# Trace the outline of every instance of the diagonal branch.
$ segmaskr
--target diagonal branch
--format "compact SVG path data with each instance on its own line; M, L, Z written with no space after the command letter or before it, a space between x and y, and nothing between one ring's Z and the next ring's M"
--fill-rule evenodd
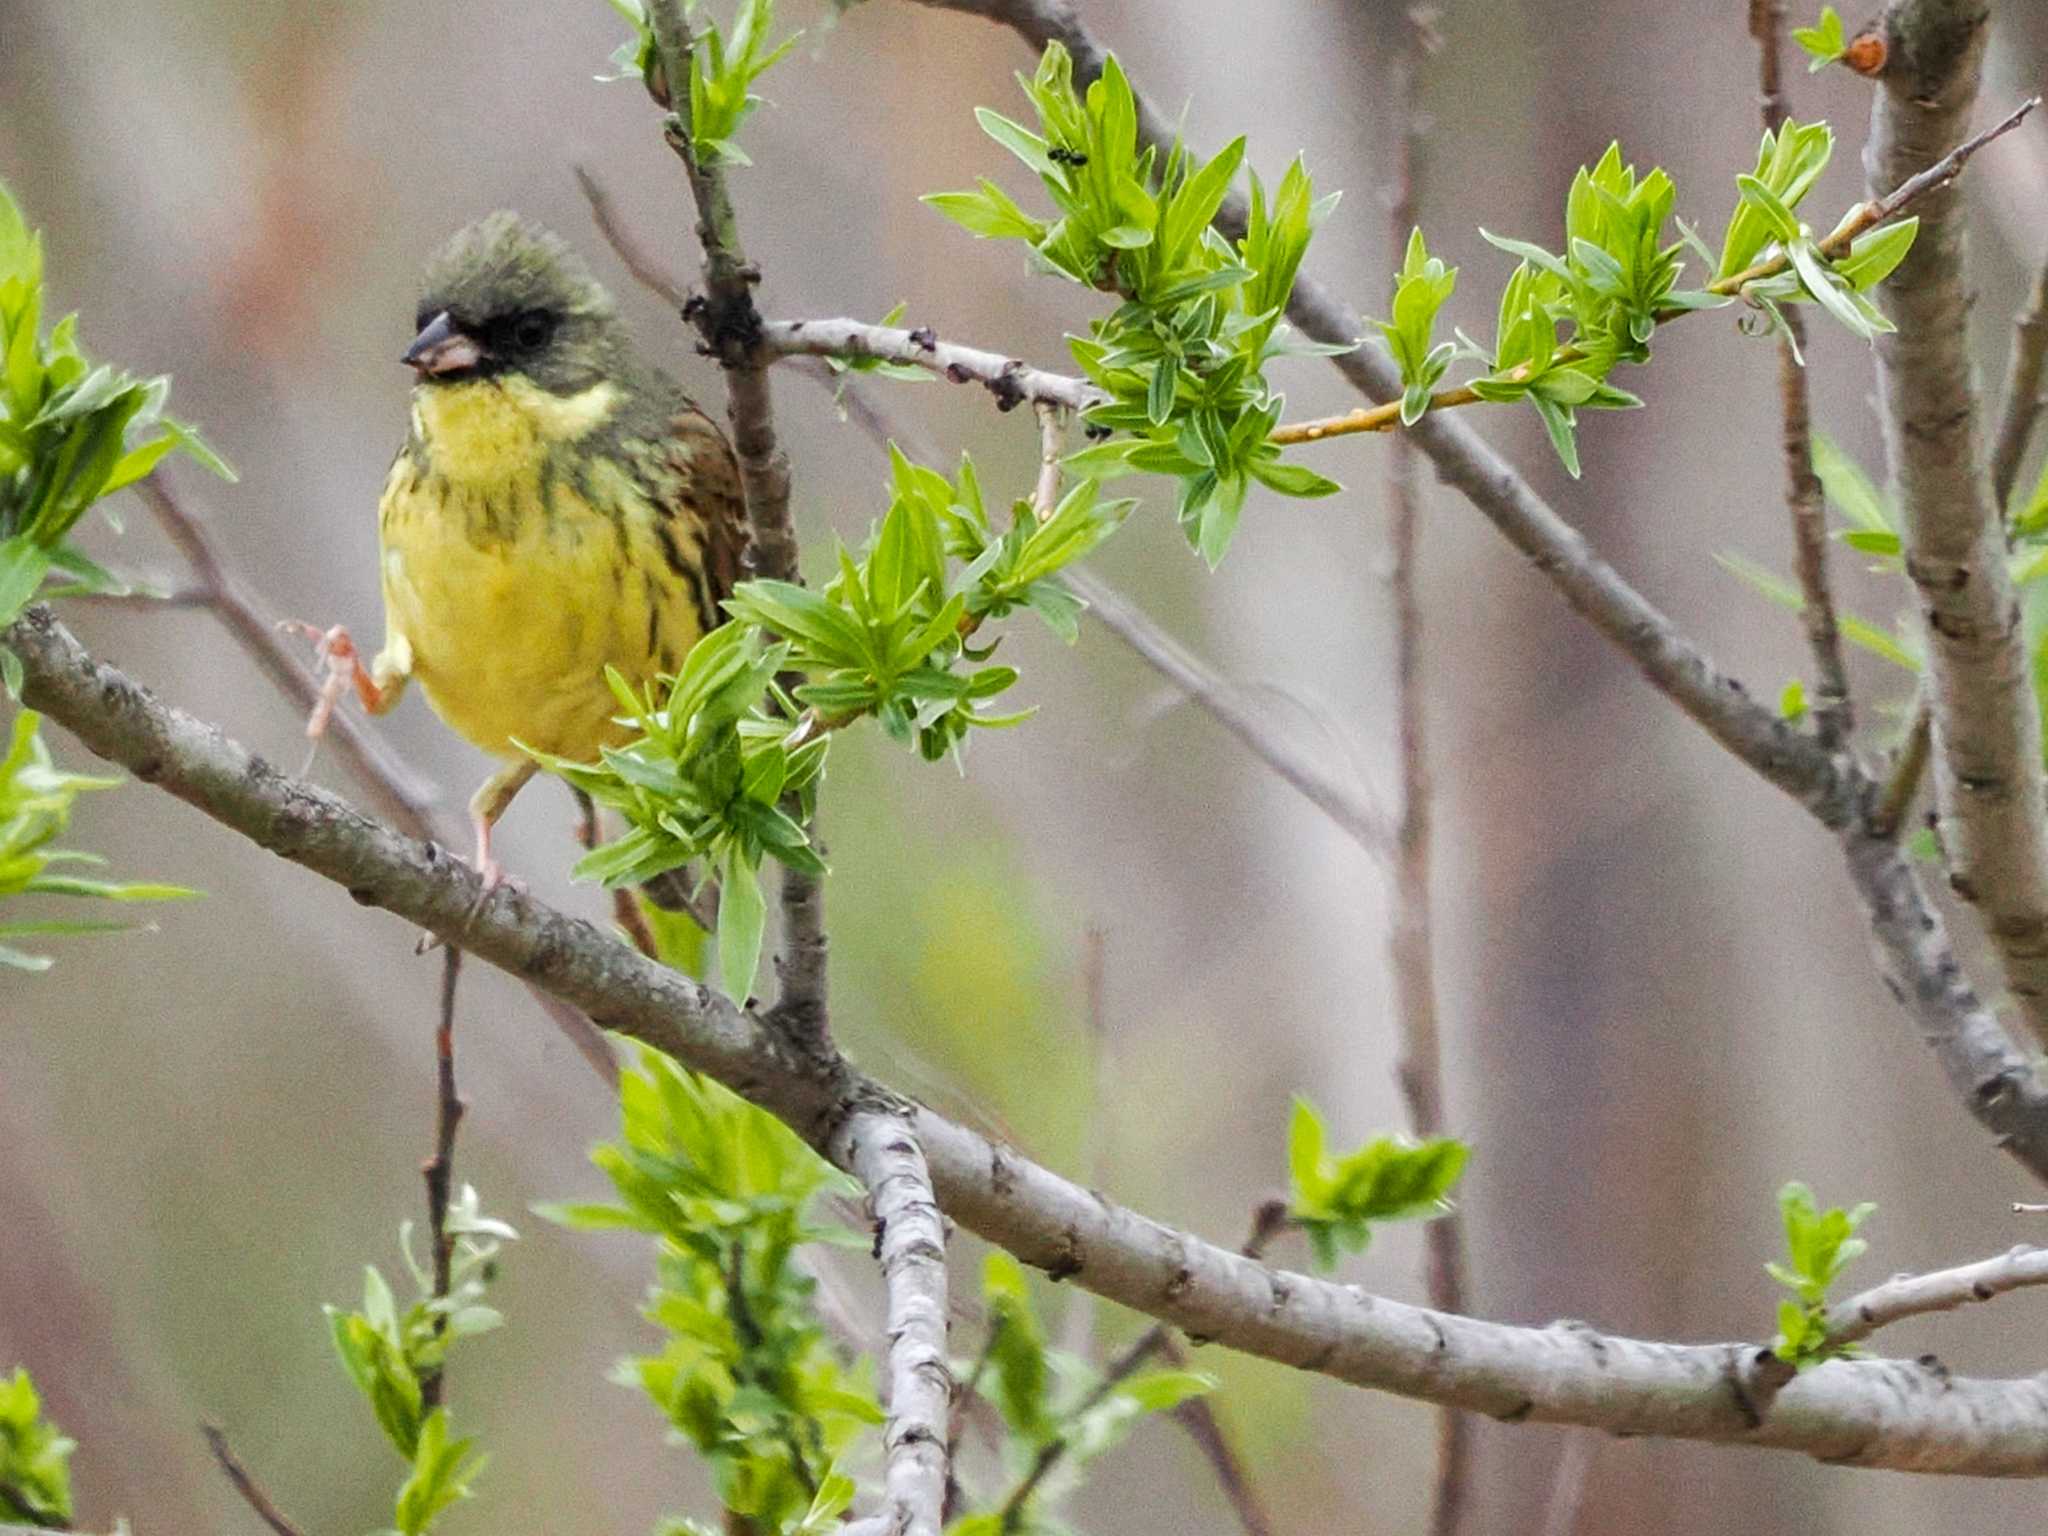
M1902 1360L1826 1362L1779 1386L1766 1353L1746 1344L1682 1345L1609 1337L1578 1323L1521 1328L1435 1311L1264 1265L1129 1211L927 1110L912 1117L940 1207L956 1221L1037 1266L1204 1339L1348 1382L1503 1418L1792 1450L1837 1462L1915 1471L2017 1476L2048 1475L2048 1377L1985 1381ZM600 931L505 886L487 894L471 866L370 821L327 792L278 771L207 725L168 707L119 671L94 662L40 605L0 635L24 664L24 701L69 728L87 746L260 844L346 888L351 897L460 942L473 957L540 985L605 1024L708 1074L782 1119L820 1150L844 1149L840 1131L862 1108L901 1101L841 1061L798 1052L767 1022ZM1910 907L1896 906L1897 922L1919 928Z
M2041 725L2006 548L2002 514L1987 474L1979 430L1979 396L1966 336L1970 303L1963 210L1955 188L1943 186L1920 199L1921 234L1882 294L1897 333L1880 338L1877 351L1886 452L1905 531L1906 568L1919 594L1929 639L1927 677L1932 706L1936 796L1953 889L1979 910L2011 993L2037 1039L2048 1043L2048 798L2043 789ZM1964 129L1977 93L1987 14L1981 0L1898 0L1886 12L1892 60L1875 104L1865 167L1873 190L1896 185Z
M1992 494L2002 512L2009 508L2030 440L2041 411L2044 364L2048 364L2048 261L2044 261L2035 278L2028 304L2016 322L2003 395L2003 406L1991 456Z
M895 1536L939 1536L947 1486L948 1426L953 1385L947 1355L947 1279L944 1225L915 1129L902 1111L861 1110L849 1118L829 1153L867 1186L875 1227L875 1243L887 1290L887 1426L885 1432L885 1491Z

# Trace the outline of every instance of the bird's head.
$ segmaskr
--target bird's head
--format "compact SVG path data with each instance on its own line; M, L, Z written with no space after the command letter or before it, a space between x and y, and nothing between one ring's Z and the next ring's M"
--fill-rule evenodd
M620 365L625 344L611 298L580 258L556 235L507 211L500 210L457 232L428 264L416 317L417 336L402 358L425 387L481 378L521 376L553 394L571 396L602 380Z

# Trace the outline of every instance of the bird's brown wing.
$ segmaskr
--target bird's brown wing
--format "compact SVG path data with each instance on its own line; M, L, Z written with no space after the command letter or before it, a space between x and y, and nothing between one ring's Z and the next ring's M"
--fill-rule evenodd
M722 430L702 411L686 399L672 418L670 432L662 447L675 491L663 510L685 522L699 549L704 580L699 590L702 623L706 632L725 618L719 605L740 578L741 560L748 539L744 495L736 458Z

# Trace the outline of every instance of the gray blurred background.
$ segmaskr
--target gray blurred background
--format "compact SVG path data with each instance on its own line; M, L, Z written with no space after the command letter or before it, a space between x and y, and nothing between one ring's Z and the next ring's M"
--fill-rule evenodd
M1464 1187L1476 1311L1692 1341L1769 1335L1777 1184L1801 1176L1830 1201L1877 1200L1860 1280L1994 1252L2022 1237L2005 1203L2038 1195L1970 1123L1877 981L1831 842L1654 696L1461 501L1432 491L1423 544L1427 704L1440 802L1439 969L1452 1123L1478 1145ZM373 501L402 425L414 273L453 226L509 203L588 247L646 339L717 410L722 388L680 327L603 253L569 173L589 162L644 237L693 266L682 177L637 86L594 84L620 28L601 0L475 6L0 0L0 171L45 231L54 297L101 356L177 376L174 404L241 468L236 487L171 471L277 614L377 632ZM255 1528L206 1460L195 1424L212 1417L309 1531L384 1526L399 1468L331 1357L318 1304L354 1301L366 1259L395 1270L395 1225L420 1207L437 962L412 958L413 933L139 787L87 804L71 841L212 893L142 937L73 943L47 978L0 974L0 1367L26 1362L73 1435L81 1519L161 1532ZM1288 1096L1308 1087L1345 1140L1398 1124L1380 870L1096 627L1072 650L1017 626L1032 725L976 741L965 780L862 734L836 747L827 808L839 1031L864 1064L949 1106L975 1106L1038 1156L1160 1217L1230 1242L1281 1175ZM1009 74L1032 60L1007 31L882 0L828 25L812 0L786 0L807 39L770 78L733 186L770 315L880 314L905 299L913 322L1058 367L1091 298L951 229L914 197L1018 170L974 128L974 103L1024 115ZM462 991L463 1177L523 1227L498 1294L513 1326L456 1357L452 1402L495 1454L482 1499L447 1528L618 1533L709 1506L699 1472L605 1368L654 1336L637 1317L644 1253L534 1221L528 1202L598 1190L583 1151L613 1125L606 1092L514 986L474 966ZM1758 138L1746 0L1454 0L1421 90L1432 125L1420 190L1431 245L1466 271L1450 318L1486 335L1508 261L1477 238L1479 223L1554 244L1570 172L1618 135L1634 161L1672 171L1687 218L1718 230ZM1529 415L1490 410L1481 423L1617 564L1723 664L1771 695L1804 665L1796 627L1713 563L1726 550L1786 568L1771 351L1716 315L1672 330L1634 386L1652 407L1585 425L1583 482L1565 480ZM1350 489L1325 503L1255 496L1231 560L1211 579L1181 544L1158 490L1097 565L1230 675L1263 688L1276 725L1391 790L1379 441L1311 450ZM1090 0L1086 18L1200 146L1245 129L1267 175L1301 149L1322 186L1346 189L1309 262L1370 312L1385 302L1381 6L1308 0ZM2042 1512L2039 1490L1828 1469L1786 1455L1618 1441L1596 1448L1582 1530L1968 1532ZM1283 1531L1415 1532L1423 1521L1433 1430L1429 1409L1206 1352ZM299 723L204 614L75 613L93 648L272 756L297 761ZM1971 168L1982 371L1996 379L2024 274L2048 239L2048 153L2032 127ZM776 387L806 540L858 536L883 505L877 449L794 373ZM1072 1511L1084 1529L1224 1531L1231 1517L1185 1437L1154 1425L1102 1469ZM1029 484L1032 433L976 391L881 383L892 411L1007 492ZM1895 1328L1883 1345L1985 1373L2038 1367L2043 1299L2022 1294L1979 1312ZM1566 1434L1482 1425L1476 1531L1533 1529L1552 1491ZM597 914L600 898L572 885L569 798L541 785L510 814L503 856L543 894ZM1822 427L1878 468L1867 350L1823 325L1809 353ZM1868 86L1793 69L1794 111L1836 122L1843 148L1809 205L1823 223L1858 194ZM415 701L380 727L457 804L486 768ZM1105 929L1110 1064L1093 1145L1080 958L1088 925ZM2007 4L1985 110L2040 86L2048 19ZM1346 1277L1417 1298L1419 1234L1389 1231ZM1287 364L1291 416L1353 403L1326 366ZM176 568L139 508L109 557L146 573ZM1857 661L1862 719L1887 733L1903 676ZM1898 592L1838 559L1847 605L1889 623ZM1112 1342L1136 1326L1105 1308L1096 1326Z

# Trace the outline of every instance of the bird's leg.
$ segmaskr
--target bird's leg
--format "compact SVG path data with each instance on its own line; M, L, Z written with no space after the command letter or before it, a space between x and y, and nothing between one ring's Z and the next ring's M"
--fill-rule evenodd
M492 855L490 849L492 830L518 793L538 771L538 764L529 757L504 766L480 787L470 801L469 809L471 824L476 836L475 865L484 877L484 897L505 880L503 868Z
M324 629L299 621L284 621L278 628L312 640L316 664L323 674L317 698L307 720L305 734L317 744L325 732L343 695L352 689L368 713L379 716L393 708L402 696L410 671L410 650L400 644L390 644L369 668L364 666L358 649L345 626L337 625Z

